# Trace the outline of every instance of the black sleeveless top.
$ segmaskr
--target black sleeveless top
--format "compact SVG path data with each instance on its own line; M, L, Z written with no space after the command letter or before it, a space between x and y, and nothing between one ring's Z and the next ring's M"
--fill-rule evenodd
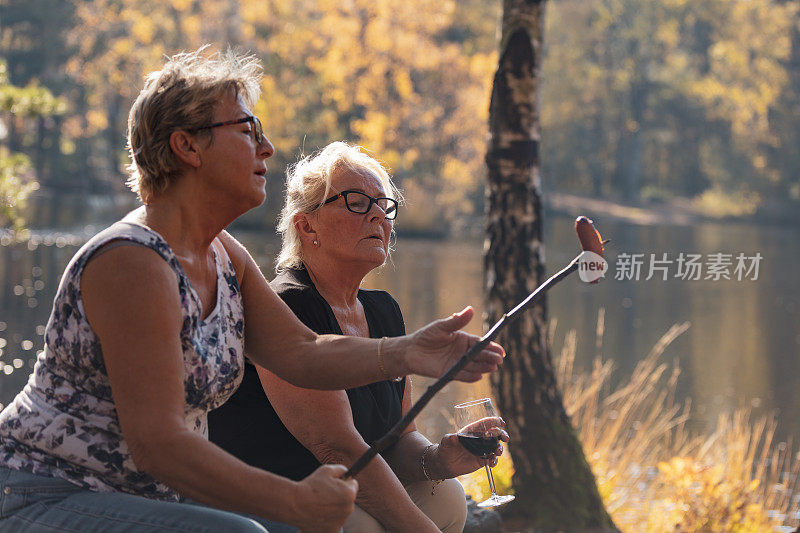
M245 366L244 378L239 388L225 404L208 414L209 439L246 463L294 480L301 480L320 466L313 454L297 441L281 421L266 396L254 366L248 362ZM351 408L355 427L366 443L370 445L389 431L401 418L405 379L401 382L383 381L365 386L346 390ZM306 326L320 334L343 334L332 310L317 291L305 269L284 271L271 282L271 286ZM404 322L397 302L385 291L359 289L357 296L365 312L371 338L401 336L405 334Z

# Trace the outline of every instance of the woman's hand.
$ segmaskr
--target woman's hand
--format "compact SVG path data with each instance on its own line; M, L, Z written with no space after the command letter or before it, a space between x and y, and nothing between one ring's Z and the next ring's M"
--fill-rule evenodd
M459 330L468 324L474 315L473 307L468 307L460 312L431 323L410 335L411 342L405 354L406 363L411 373L433 377L440 377L463 356L466 351L480 339L475 336ZM502 362L505 352L499 344L491 342L479 353L457 374L455 379L467 382L477 382L484 373L495 371Z
M442 477L451 478L473 472L481 468L487 463L487 459L477 457L469 452L461 445L457 434L447 434L442 439L435 452L436 463ZM498 437L499 441L497 447L488 461L489 466L493 467L497 464L498 458L503 452L502 442L510 442L509 434L504 430L505 423L500 417L490 417L481 420L466 428L472 430L480 429L482 433ZM479 428L471 427L480 425Z
M338 532L354 509L354 503L358 489L358 482L354 479L344 480L342 477L347 469L341 465L322 465L310 475L298 483L296 496L294 500L296 519L292 524L298 526L301 532L317 532L321 533Z

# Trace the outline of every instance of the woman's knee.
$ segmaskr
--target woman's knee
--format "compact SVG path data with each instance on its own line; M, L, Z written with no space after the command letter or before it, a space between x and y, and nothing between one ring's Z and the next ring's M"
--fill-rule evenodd
M355 505L354 510L348 518L343 528L343 533L385 533L385 530L381 524L371 515L357 505Z
M463 507L466 514L466 497L462 484L456 479L449 479L445 480L437 486L434 492L434 498L443 505L451 505L454 507Z
M434 505L448 511L442 519L442 523L436 522L442 531L449 533L454 532L459 533L463 530L466 520L467 511L466 496L463 487L459 481L455 479L448 479L441 483L435 492L434 499L435 497Z
M462 486L457 479L448 479L437 485L431 494L431 483L426 481L407 484L406 489L419 508L443 531L447 533L460 533L465 525L467 512L466 497Z

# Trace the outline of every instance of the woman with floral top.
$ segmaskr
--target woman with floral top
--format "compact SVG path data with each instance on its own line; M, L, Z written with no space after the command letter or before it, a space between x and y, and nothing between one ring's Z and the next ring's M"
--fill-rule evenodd
M256 58L230 53L205 56L199 51L172 56L161 70L150 74L129 115L128 141L132 162L129 184L144 204L90 240L74 256L62 277L45 334L45 344L26 387L0 415L0 531L209 531L242 532L295 530L280 524L291 524L305 531L338 531L353 508L358 483L342 479L343 465L324 465L301 481L291 481L246 464L207 441L206 413L222 404L240 384L245 356L297 386L336 390L383 380L376 339L317 334L305 327L272 291L251 256L224 228L240 215L265 201L265 162L274 151L251 109L259 95L260 66ZM386 340L382 346L382 368L394 377L409 373L440 376L476 338L459 331L472 317L471 308L408 335ZM459 378L472 382L502 362L502 348L493 344Z

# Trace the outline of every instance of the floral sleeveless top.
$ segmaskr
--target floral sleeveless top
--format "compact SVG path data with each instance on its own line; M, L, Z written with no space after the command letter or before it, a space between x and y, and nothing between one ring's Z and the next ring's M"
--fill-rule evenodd
M185 420L187 428L207 438L207 412L223 404L241 383L243 366L244 320L242 297L234 269L223 247L217 240L212 246L218 279L216 307L207 318L202 319L202 305L171 248L161 236L144 226L123 221L113 225L88 241L70 261L61 280L45 334L45 344L26 386L0 414L0 465L45 476L62 478L90 490L105 492L123 492L170 501L179 501L179 494L137 468L121 431L99 341L86 319L81 299L80 280L85 265L98 248L113 240L128 240L153 249L170 265L178 281L184 324L180 334L184 360Z

